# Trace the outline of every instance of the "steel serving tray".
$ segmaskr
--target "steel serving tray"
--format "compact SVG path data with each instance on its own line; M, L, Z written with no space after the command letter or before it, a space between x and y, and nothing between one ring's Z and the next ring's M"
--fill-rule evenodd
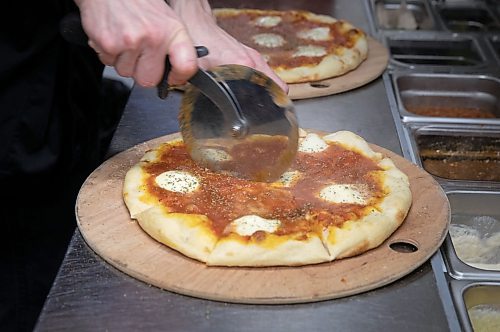
M500 125L500 79L487 75L455 74L413 73L393 73L391 76L397 103L397 109L403 122L431 122L466 124L473 124ZM493 115L496 118L488 118L444 117L420 115L410 111L414 106L423 107L458 108L476 110Z
M449 33L438 33L432 32L421 31L413 32L386 33L384 42L390 53L389 69L394 70L403 70L407 69L418 70L426 72L450 73L471 72L479 72L495 65L495 61L492 54L486 48L482 39L472 35Z
M474 307L480 305L488 305L496 308L500 310L500 282L487 282L465 281L452 280L450 283L450 288L457 313L462 327L464 331L469 332L474 331L469 314L469 310Z
M414 162L425 169L419 145L419 139L422 137L434 136L453 137L463 139L468 137L477 138L495 138L495 145L500 135L500 126L486 126L462 125L446 123L433 122L434 123L411 123L403 125L403 131L405 134L406 139L405 143L410 151ZM434 175L437 181L446 189L474 188L475 189L491 189L500 190L500 182L494 181L473 180L463 179L450 179ZM495 151L497 156L500 151Z
M485 226L480 224L482 220L490 222L487 231L494 233L500 232L500 201L500 192L488 191L454 190L446 193L450 203L452 217L451 222L452 225L462 224L478 230L482 232ZM445 256L448 272L450 276L456 279L481 280L500 281L500 270L496 269L485 269L474 267L465 259L461 259L457 253L457 249L454 245L451 235L448 235L442 248ZM500 267L500 257L498 257L498 262Z
M488 38L488 45L493 53L494 53L495 59L497 60L499 68L500 66L500 35L493 35Z
M458 1L460 2L434 4L434 7L438 13L438 18L442 25L448 30L454 32L478 33L500 31L500 22L496 16L493 9L486 2L476 1Z
M398 0L369 0L368 3L369 17L373 18L370 22L374 30L403 30L405 29L398 28L395 21L401 6L401 2ZM417 30L436 30L441 29L428 1L422 0L407 0L407 8L413 15L417 24Z

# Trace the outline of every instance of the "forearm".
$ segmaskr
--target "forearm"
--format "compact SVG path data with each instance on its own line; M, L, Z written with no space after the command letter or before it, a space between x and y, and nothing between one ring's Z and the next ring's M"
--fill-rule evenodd
M212 14L211 8L207 0L170 0L169 3L171 7L184 23L192 38L195 44L199 44L203 42L203 40L207 38L207 34L216 26L216 21Z
M211 15L211 8L208 0L169 0L168 3L178 15L183 14L183 15L188 14L193 14L189 12L198 12L198 14L207 14L207 13Z

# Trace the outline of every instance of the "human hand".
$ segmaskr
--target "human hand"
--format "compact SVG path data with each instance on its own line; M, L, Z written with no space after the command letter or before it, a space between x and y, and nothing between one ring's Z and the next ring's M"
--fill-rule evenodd
M172 9L162 0L136 0L132 1L114 0L74 0L79 7L83 27L89 39L89 44L97 53L102 63L114 67L119 74L126 77L132 77L139 85L150 87L158 84L163 75L166 55L168 54L172 66L168 81L172 85L184 84L197 70L197 58L193 43L184 25Z
M205 0L170 0L171 7L186 24L186 27L195 45L202 45L208 48L209 55L197 60L201 68L207 69L216 66L226 64L239 64L254 68L262 72L271 78L286 92L288 92L288 86L275 73L268 65L259 52L240 43L217 25L207 1Z

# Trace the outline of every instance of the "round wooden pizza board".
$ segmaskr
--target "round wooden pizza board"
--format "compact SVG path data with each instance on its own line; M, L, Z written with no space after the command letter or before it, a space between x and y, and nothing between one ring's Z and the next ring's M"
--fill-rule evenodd
M380 246L356 257L321 264L298 267L275 267L257 268L211 267L189 258L157 242L145 233L135 221L131 219L122 198L122 187L125 174L143 155L145 151L163 142L179 137L179 133L155 139L136 146L113 157L105 162L90 175L81 188L76 205L76 212L78 227L89 246L106 261L123 272L145 282L170 291L201 298L238 303L263 303L270 304L311 302L337 298L356 294L386 285L406 275L424 263L438 249L445 237L450 220L449 201L438 183L427 173L405 159L383 148L372 145L373 149L391 157L397 166L409 176L413 200L412 206L402 226ZM413 246L416 251L404 252L392 248Z
M381 75L387 66L389 59L389 53L386 47L372 37L368 37L368 58L363 62L354 70L343 75L324 80L313 82L293 84L289 84L289 91L288 96L293 100L310 98L330 95L339 93L354 89L364 85L372 81Z

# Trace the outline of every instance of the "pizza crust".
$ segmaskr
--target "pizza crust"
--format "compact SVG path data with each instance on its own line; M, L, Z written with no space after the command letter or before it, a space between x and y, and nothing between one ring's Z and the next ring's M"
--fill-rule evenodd
M164 244L173 249L178 251L191 258L206 262L218 239L209 226L210 222L205 216L179 213L169 213L157 205L137 214L136 218L142 229L157 241Z
M233 227L234 220L230 222L222 234L216 234L212 228L212 221L202 214L174 213L168 206L164 206L148 192L144 182L148 175L144 172L144 167L160 158L163 145L146 153L139 163L131 168L126 175L123 190L124 200L132 218L136 219L143 230L156 240L185 255L210 265L235 266L266 266L314 264L357 255L380 245L401 225L411 205L412 199L408 177L398 169L391 160L372 150L366 141L352 132L342 131L322 136L301 131L300 143L313 142L311 147L303 154L323 153L324 149L314 150L317 138L329 144L336 144L369 158L379 166L378 170L372 171L367 175L383 183L383 199L379 200L368 195L362 196L367 202L361 213L362 217L344 222L341 226L329 226L319 230L316 225L308 234L303 232L284 235L273 234L277 229L275 220L271 220L274 227L258 227L251 231L246 230L243 235L237 234L239 227ZM291 169L286 177L269 186L277 188L284 188L294 185L302 176L300 172ZM353 204L359 204L362 202L354 199ZM259 222L267 220L259 217Z
M142 169L143 164L139 163L131 168L127 173L124 180L123 197L126 205L132 218L136 218L138 214L150 208L154 203L151 199L147 199L144 183L145 175Z
M301 83L322 80L342 75L357 68L368 56L368 43L366 37L358 40L352 49L344 48L343 47L339 54L329 54L325 56L319 64L311 66L311 65L298 66L293 68L283 68L281 67L273 68L278 76L287 83Z
M339 131L334 133L323 136L322 139L328 142L335 143L339 144L348 149L356 152L361 154L370 159L378 161L382 160L382 154L373 151L365 140L359 136L349 131Z
M206 262L209 265L236 266L293 266L320 263L330 260L328 252L319 236L313 233L308 234L298 239L288 236L282 237L272 234L266 233L265 239L259 241L252 238L248 239L234 234L219 240Z

